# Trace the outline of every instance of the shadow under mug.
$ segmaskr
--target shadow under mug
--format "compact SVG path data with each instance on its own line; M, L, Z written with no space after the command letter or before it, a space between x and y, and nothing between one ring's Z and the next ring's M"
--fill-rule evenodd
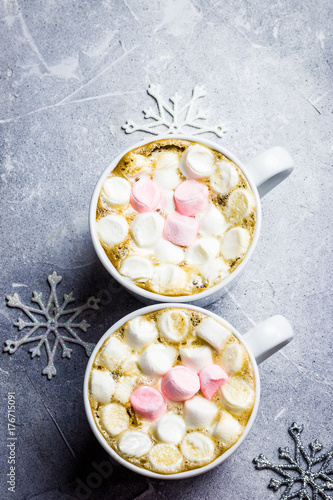
M232 325L222 318L208 310L188 304L164 303L145 307L128 314L113 325L101 338L95 347L86 368L83 391L84 403L87 419L94 434L98 441L109 455L122 465L133 471L145 476L162 480L187 478L196 476L204 473L219 465L229 457L242 443L252 427L258 411L260 396L260 381L258 365L290 342L294 335L292 326L286 318L280 315L273 316L256 325L244 335L240 334ZM247 351L253 366L255 377L255 400L253 410L242 435L234 445L212 462L202 467L178 473L168 474L160 474L134 465L122 458L107 442L97 427L91 409L88 396L89 386L89 377L96 354L107 338L128 321L136 317L166 308L182 308L200 312L220 322L231 330Z
M91 237L97 256L107 271L123 286L140 301L146 304L152 304L158 302L177 302L195 304L204 307L215 301L226 292L228 285L239 276L249 261L257 244L260 232L262 215L260 197L262 197L284 180L292 171L294 167L294 161L288 152L283 147L274 147L262 153L245 165L232 153L225 148L209 140L201 139L188 135L170 135L168 136L157 136L152 140L146 140L132 145L115 158L102 174L94 190L90 204L89 221ZM96 228L96 212L99 195L106 178L126 153L141 146L164 139L178 139L200 143L223 154L231 160L241 169L248 181L256 199L256 226L252 242L243 260L236 269L218 284L196 294L177 296L167 296L149 291L141 288L119 273L108 258L99 240Z

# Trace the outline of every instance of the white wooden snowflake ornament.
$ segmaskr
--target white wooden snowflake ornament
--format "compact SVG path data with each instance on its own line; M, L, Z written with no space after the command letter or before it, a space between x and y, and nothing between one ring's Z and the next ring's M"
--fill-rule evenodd
M91 296L83 305L70 309L66 309L67 305L75 300L72 293L64 295L62 304L60 304L57 295L56 288L63 278L54 272L47 277L51 290L46 306L42 299L42 293L38 292L33 292L32 302L38 304L39 308L34 307L23 304L17 293L6 297L8 306L22 310L30 320L30 322L20 318L13 324L20 331L25 328L29 328L29 330L20 340L6 340L3 351L13 354L21 345L35 341L39 343L28 351L31 353L31 358L41 355L41 349L44 344L48 361L47 366L43 369L42 374L47 376L49 380L56 375L57 371L54 365L54 359L57 348L60 344L63 358L71 358L72 349L66 347L66 342L78 344L84 348L88 357L96 344L85 342L79 337L75 330L80 330L86 332L90 325L84 319L79 322L74 321L84 311L88 309L98 309L100 299ZM42 316L44 319L38 319L36 315ZM70 315L70 317L66 320L62 317ZM52 339L54 342L52 346Z
M199 121L206 120L208 115L206 111L202 109L194 110L194 105L197 100L205 96L206 92L203 85L198 85L193 88L191 100L181 106L182 97L177 93L169 98L170 104L161 97L161 90L159 85L150 84L146 92L155 99L157 106L157 112L150 108L143 111L145 119L149 119L153 121L147 123L137 124L129 119L122 128L127 134L141 131L157 135L162 133L173 134L189 133L189 129L191 129L191 134L196 135L210 132L221 138L227 129L221 124L214 126L208 126Z
M268 487L276 491L281 488L285 487L280 500L289 500L293 499L308 500L333 500L333 496L325 492L329 491L333 491L333 467L330 463L333 457L333 449L328 452L318 455L324 446L317 439L313 442L309 444L310 454L302 444L300 437L304 426L293 423L289 429L289 432L293 439L295 444L294 457L288 447L283 448L279 448L279 458L285 460L286 463L273 464L262 454L253 460L254 464L257 469L269 469L275 472L283 478L281 479L271 479Z

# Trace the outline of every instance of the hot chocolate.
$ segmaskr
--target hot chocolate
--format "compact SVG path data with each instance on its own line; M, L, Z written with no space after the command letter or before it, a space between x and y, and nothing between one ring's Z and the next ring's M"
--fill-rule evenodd
M171 138L149 143L126 154L105 180L98 200L96 218L96 229L100 242L110 261L120 274L139 287L163 295L176 296L196 294L217 284L235 270L243 260L252 241L256 222L256 210L255 197L245 176L237 165L221 153L199 143Z

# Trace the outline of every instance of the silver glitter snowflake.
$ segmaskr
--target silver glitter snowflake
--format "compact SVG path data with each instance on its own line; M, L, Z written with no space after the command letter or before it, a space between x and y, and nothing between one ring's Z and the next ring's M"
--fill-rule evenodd
M194 110L194 105L196 101L206 95L203 84L193 88L191 100L182 106L181 104L182 98L177 92L168 100L173 104L171 105L162 98L160 86L156 85L150 84L147 91L149 95L155 99L157 106L157 112L150 108L144 111L144 119L151 119L151 122L141 124L137 124L129 119L122 128L128 134L138 131L142 131L156 135L166 131L167 134L179 134L188 132L188 128L192 129L190 134L195 135L209 132L221 137L226 132L226 128L221 124L214 126L209 126L203 125L200 120L207 120L207 112L202 109Z
M276 491L283 487L286 487L279 500L290 500L296 498L306 500L320 500L318 499L332 500L333 496L326 493L326 491L333 490L333 480L331 476L333 473L333 466L329 464L333 456L333 449L323 454L319 454L324 446L317 439L309 444L310 454L302 444L300 436L303 430L303 426L294 422L288 430L295 443L294 457L291 453L288 447L283 448L279 448L279 458L287 461L287 463L273 464L262 454L253 461L257 469L269 469L282 476L281 480L275 479L271 479L268 487Z
M12 354L22 345L31 342L38 341L37 345L29 350L31 354L31 358L41 355L41 349L44 344L48 361L47 366L43 369L42 374L47 376L49 380L56 375L57 371L54 365L54 359L57 348L60 344L63 358L71 358L72 349L66 347L66 342L78 344L84 348L88 357L96 344L85 342L79 337L75 330L80 330L86 332L90 325L84 319L79 322L74 321L84 311L90 309L99 309L98 303L100 299L94 297L90 297L85 304L74 308L66 309L69 303L75 300L72 293L64 295L62 304L59 303L56 290L57 286L63 278L54 272L47 277L51 290L46 306L42 299L42 293L38 292L33 292L32 301L38 304L39 308L34 307L23 304L17 293L6 297L8 306L22 310L31 321L26 321L20 317L14 324L20 331L25 328L29 328L29 330L20 340L6 340L3 351ZM36 316L41 316L44 318L39 320ZM64 317L70 315L69 319L65 320ZM40 329L45 330L41 334Z

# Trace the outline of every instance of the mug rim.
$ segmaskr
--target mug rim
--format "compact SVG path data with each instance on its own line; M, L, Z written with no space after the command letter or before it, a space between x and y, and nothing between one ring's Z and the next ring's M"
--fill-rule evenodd
M230 323L220 316L206 309L190 304L167 303L155 304L141 308L130 313L120 319L107 330L99 340L90 356L85 373L83 387L83 392L84 406L87 419L91 429L97 440L107 453L121 465L137 473L151 478L167 480L167 479L174 480L192 477L205 473L219 465L227 459L242 443L251 429L256 417L258 410L260 398L260 377L257 363L253 354L246 344L242 336ZM88 394L89 390L88 386L90 373L94 360L99 349L107 338L113 334L116 330L128 321L138 316L159 310L170 308L182 308L189 309L200 312L209 316L218 321L230 329L246 350L253 366L255 378L255 400L251 415L246 425L243 433L234 445L230 447L227 451L205 466L177 473L165 474L151 471L133 464L123 458L109 445L104 437L97 427L90 406Z
M138 295L147 300L158 302L177 302L181 303L202 300L218 292L229 284L243 271L250 260L258 242L261 228L262 217L261 202L257 188L246 167L236 156L223 146L206 139L202 139L198 140L196 136L181 134L173 134L171 135L157 135L152 139L140 141L122 151L108 166L100 176L92 194L89 210L89 223L90 233L94 248L100 261L109 274L131 293ZM120 274L108 258L99 240L96 229L96 210L99 195L106 177L112 172L118 163L125 154L132 150L150 143L164 139L179 139L203 144L222 153L234 162L241 170L249 183L255 197L256 203L256 223L253 238L250 246L247 251L243 260L236 269L220 282L204 291L189 295L173 296L164 295L146 290L140 287Z

